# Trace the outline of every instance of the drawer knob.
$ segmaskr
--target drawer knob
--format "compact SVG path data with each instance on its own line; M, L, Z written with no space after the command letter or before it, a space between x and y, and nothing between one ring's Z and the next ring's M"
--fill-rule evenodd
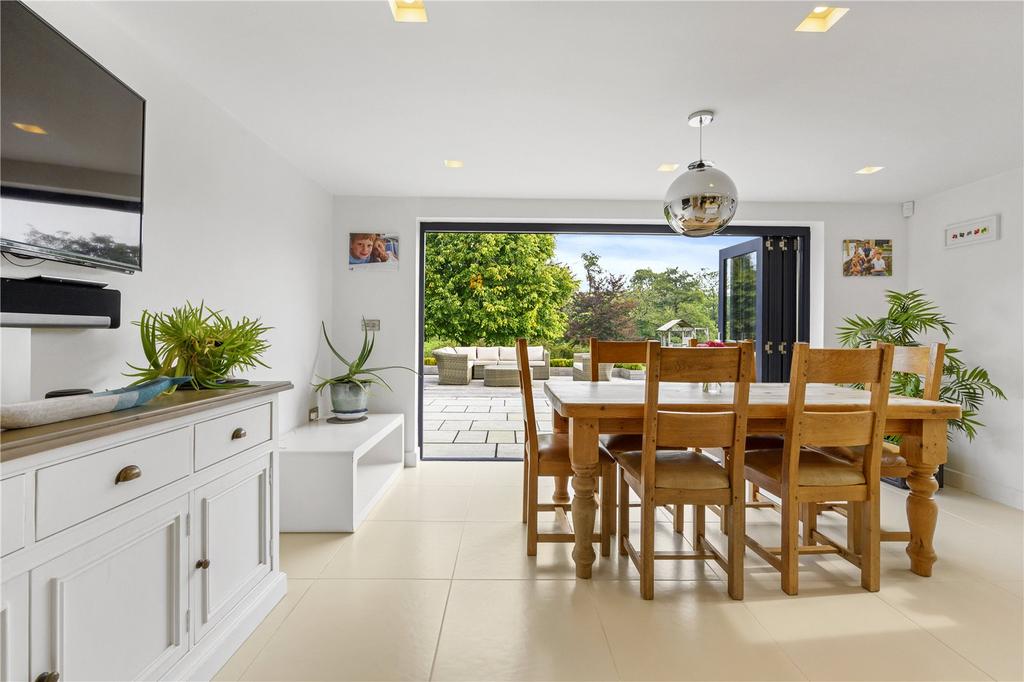
M60 674L57 672L44 672L39 675L35 680L35 682L57 682L60 678Z
M207 559L202 559L196 562L196 569L208 569L210 565L210 561Z
M142 472L141 468L135 465L129 465L119 471L115 478L115 485L121 483L131 481L139 478L142 476Z
M238 427L232 432L231 436L231 440L239 440L244 438L248 435L244 428Z

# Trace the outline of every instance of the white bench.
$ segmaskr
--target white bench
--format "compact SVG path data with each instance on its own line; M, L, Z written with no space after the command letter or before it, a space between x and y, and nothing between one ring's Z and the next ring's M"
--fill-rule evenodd
M280 524L282 532L354 532L372 507L386 491L404 466L404 414L369 414L365 421L347 424L333 424L323 420L299 427L280 438Z

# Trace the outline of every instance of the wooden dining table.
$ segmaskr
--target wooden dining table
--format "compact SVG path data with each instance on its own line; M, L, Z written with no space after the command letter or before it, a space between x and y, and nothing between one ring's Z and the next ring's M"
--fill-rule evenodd
M577 578L589 578L596 555L592 542L597 504L596 493L599 470L598 446L600 434L641 433L644 402L644 381L597 382L545 382L544 391L552 406L554 431L569 434L574 497L571 507L575 544L573 552ZM892 395L888 403L885 433L901 435L901 450L911 470L906 480L910 491L905 505L911 538L906 549L912 572L930 577L936 557L933 544L938 508L933 496L938 487L935 477L938 468L947 458L947 420L960 418L960 405ZM788 402L788 383L760 383L750 385L748 434L784 434ZM663 409L687 411L716 411L731 402L731 387L725 384L719 392L706 392L697 384L665 383L660 386L659 403ZM807 385L806 410L811 411L835 411L867 407L870 397L869 391L837 386ZM567 503L568 491L564 484L556 487L555 498Z

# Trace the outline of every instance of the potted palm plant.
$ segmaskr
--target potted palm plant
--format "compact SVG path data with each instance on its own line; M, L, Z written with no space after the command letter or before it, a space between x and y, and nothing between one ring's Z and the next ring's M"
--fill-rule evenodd
M375 336L368 333L364 327L364 336L362 346L357 356L351 362L339 352L330 340L325 323L322 323L323 336L334 357L338 359L347 370L343 373L330 378L317 377L322 380L314 385L315 390L319 393L329 386L331 391L332 411L337 419L344 421L353 421L362 419L366 414L370 385L379 384L391 391L390 386L378 372L391 369L403 369L415 373L413 369L401 366L365 367L374 348Z
M951 339L953 323L919 289L905 293L887 290L886 295L889 307L885 316L877 318L858 316L844 318L843 323L837 330L838 340L845 347L865 347L875 340L900 346L921 346L918 336L927 333L941 333L947 342ZM962 418L949 421L949 431L961 431L968 440L973 440L979 427L985 426L977 417L987 395L1005 400L1004 392L992 382L987 371L980 367L968 367L960 357L958 348L946 347L940 397L943 402L958 403L962 408ZM893 372L891 393L912 397L921 397L924 388L918 375Z

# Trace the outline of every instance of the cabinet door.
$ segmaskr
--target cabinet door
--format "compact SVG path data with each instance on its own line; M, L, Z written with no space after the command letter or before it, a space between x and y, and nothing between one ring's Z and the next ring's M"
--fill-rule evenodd
M4 582L0 589L0 682L12 682L28 680L29 675L29 642L28 638L29 618L29 575L26 573Z
M158 678L187 651L187 551L186 534L187 496L183 496L44 564L31 572L31 653L33 678L44 672L58 672L63 680L129 680Z
M193 495L193 519L196 524L192 534L192 608L195 615L194 641L198 641L271 571L270 456L267 455L198 489Z

